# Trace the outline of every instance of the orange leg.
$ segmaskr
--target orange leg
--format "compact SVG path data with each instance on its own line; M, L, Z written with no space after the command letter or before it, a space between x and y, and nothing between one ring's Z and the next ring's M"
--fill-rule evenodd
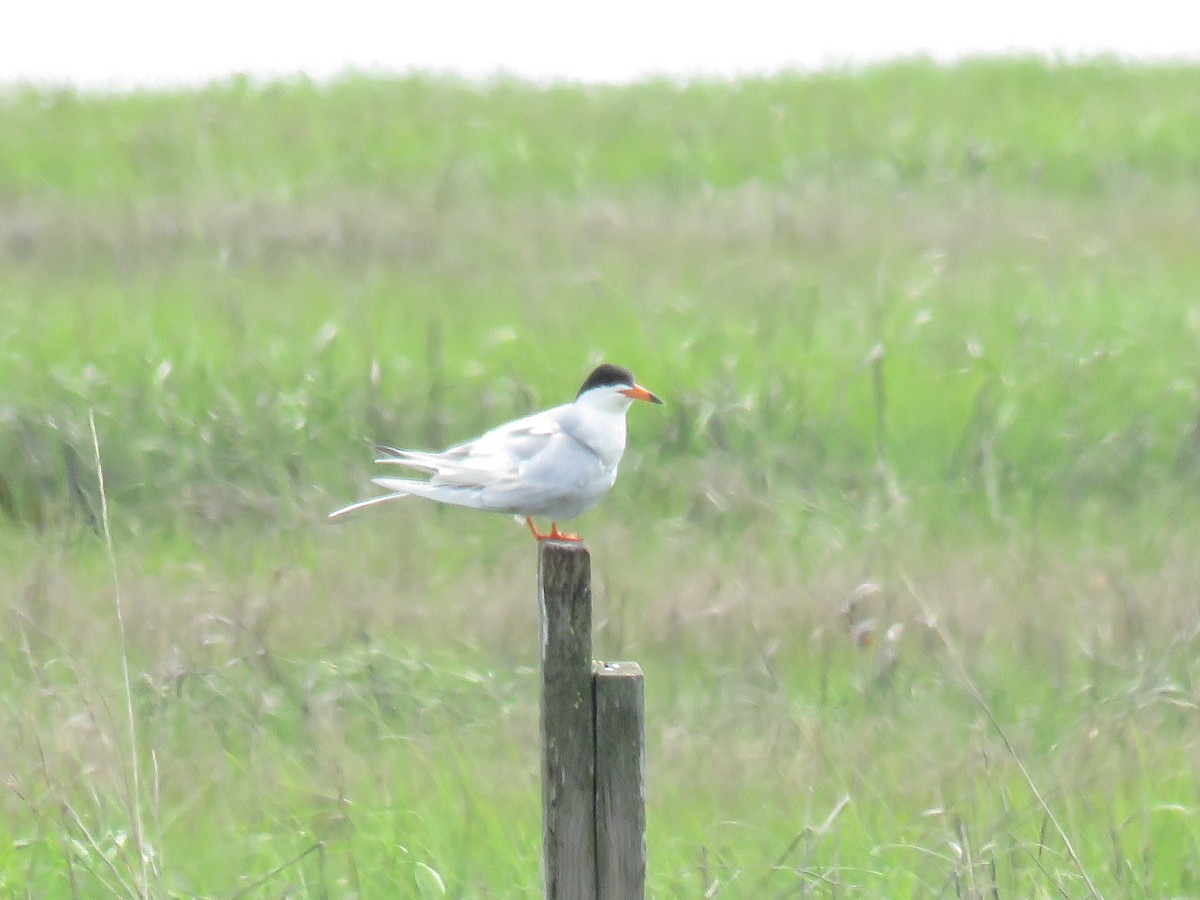
M552 540L575 542L583 540L579 536L575 534L559 532L556 524L552 522L550 533L542 533L538 532L531 517L526 516L526 523L533 536L539 541Z
M578 542L583 539L577 534L559 532L556 523L551 522L551 530L548 536L549 539L571 542Z

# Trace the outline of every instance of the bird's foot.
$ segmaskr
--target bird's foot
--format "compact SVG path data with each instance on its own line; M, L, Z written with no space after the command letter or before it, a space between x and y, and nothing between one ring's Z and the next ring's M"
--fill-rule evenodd
M551 529L549 533L542 533L538 532L533 522L531 517L526 517L525 521L534 538L539 541L554 540L572 542L577 542L583 539L576 534L568 533L563 533L558 530L556 523L551 523Z
M583 539L577 534L559 532L556 523L551 522L551 530L547 538L553 540L557 540L571 542L578 542Z

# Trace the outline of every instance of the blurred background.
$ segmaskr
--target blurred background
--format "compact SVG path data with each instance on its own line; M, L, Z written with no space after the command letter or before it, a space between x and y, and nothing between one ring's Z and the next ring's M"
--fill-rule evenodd
M0 881L20 896L518 897L539 895L535 552L525 528L507 518L404 502L331 526L326 512L370 492L372 444L443 447L514 416L568 400L597 361L625 364L668 405L630 410L630 447L614 492L575 524L593 551L596 656L637 659L646 671L651 893L655 896L1187 896L1197 891L1197 478L1200 473L1200 144L1200 67L1166 10L1008 7L989 21L934 4L903 11L853 5L804 16L750 3L718 14L669 5L584 17L543 6L414 10L350 4L320 17L268 4L226 9L22 7L0 37L0 583L6 639L1 665Z

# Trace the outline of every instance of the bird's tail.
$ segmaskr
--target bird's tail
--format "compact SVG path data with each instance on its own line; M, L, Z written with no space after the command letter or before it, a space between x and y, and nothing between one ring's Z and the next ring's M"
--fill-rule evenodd
M388 477L379 477L371 479L374 483L386 489L389 493L359 501L328 514L330 519L336 519L354 511L410 495L452 505L486 509L492 508L479 503L480 488L476 486L468 486L428 482L419 480Z
M388 501L401 498L408 494L405 492L399 492L393 491L393 492L362 500L338 509L329 514L328 518L332 520L340 518L347 514Z
M394 493L390 496L400 496L411 495L447 504L487 510L492 508L480 502L482 489L478 484L470 484L466 485L443 482L439 480L427 481L389 477L377 477L372 479L373 483Z
M443 463L439 453L408 450L381 445L375 448L380 456L374 460L376 464L408 466L431 474L437 472Z

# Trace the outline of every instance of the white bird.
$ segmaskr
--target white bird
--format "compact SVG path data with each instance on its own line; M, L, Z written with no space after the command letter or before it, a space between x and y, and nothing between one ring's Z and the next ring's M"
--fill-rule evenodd
M626 444L626 413L634 400L663 403L657 396L636 383L629 369L606 363L595 368L582 385L574 401L501 425L477 438L439 452L379 448L388 455L375 461L380 464L405 466L431 475L427 480L376 476L372 481L389 492L354 503L328 514L333 519L363 508L411 495L447 504L522 516L536 540L581 540L577 535L560 533L556 523L578 516L596 504L613 486ZM548 518L552 524L549 533L537 532L533 516Z

